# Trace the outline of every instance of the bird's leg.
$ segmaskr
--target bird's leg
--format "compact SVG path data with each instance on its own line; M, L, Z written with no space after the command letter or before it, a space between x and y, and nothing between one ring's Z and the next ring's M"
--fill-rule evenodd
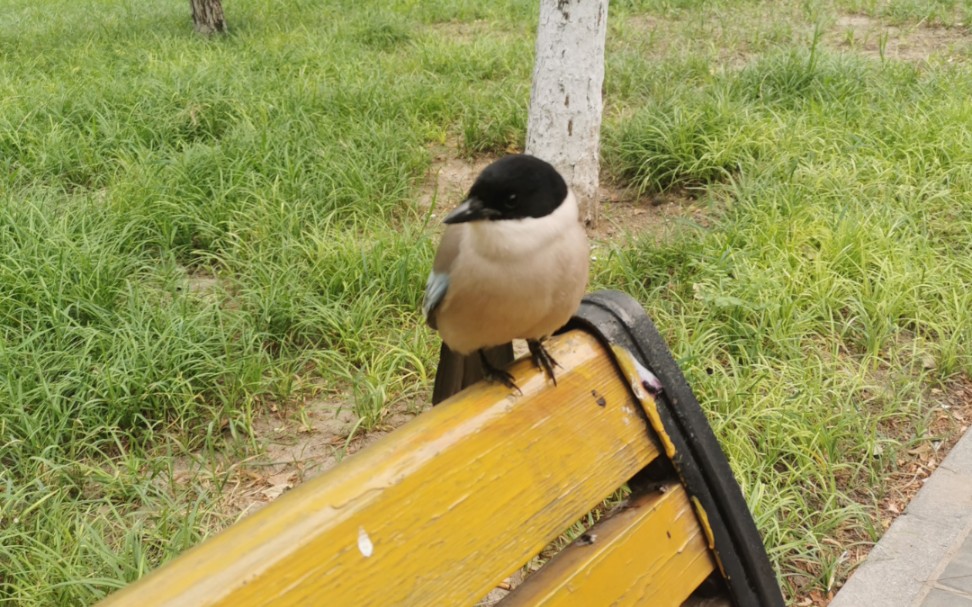
M541 340L527 340L527 344L533 360L537 367L541 368L550 378L556 387L557 383L553 368L555 366L561 366L557 362L546 350L543 346Z
M513 376L505 370L497 368L491 364L485 354L483 349L479 349L479 355L483 371L483 376L490 381L497 381L504 384L507 388L518 391L522 396L522 392L513 380Z

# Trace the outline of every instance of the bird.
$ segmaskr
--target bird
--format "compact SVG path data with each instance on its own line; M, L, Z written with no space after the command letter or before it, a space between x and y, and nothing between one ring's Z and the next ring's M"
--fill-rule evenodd
M578 219L577 199L560 173L550 163L529 154L510 154L491 163L476 177L464 201L442 220L446 225L427 280L422 308L427 324L441 335L443 344L433 403L465 386L463 371L470 365L457 363L478 353L483 377L519 391L511 374L491 363L487 354L517 339L525 339L534 362L556 386L554 367L559 365L543 346L544 340L568 322L578 309L588 283L589 247L586 231ZM458 373L460 385L443 394L438 381L447 366Z

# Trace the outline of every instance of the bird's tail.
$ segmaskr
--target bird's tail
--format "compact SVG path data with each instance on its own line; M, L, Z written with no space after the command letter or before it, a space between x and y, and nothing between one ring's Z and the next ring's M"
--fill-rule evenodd
M435 405L482 379L483 371L479 356L475 353L465 356L455 353L443 343L440 350L440 357L435 378L432 396L432 404ZM492 365L497 368L503 368L514 360L512 343L485 349L484 354Z

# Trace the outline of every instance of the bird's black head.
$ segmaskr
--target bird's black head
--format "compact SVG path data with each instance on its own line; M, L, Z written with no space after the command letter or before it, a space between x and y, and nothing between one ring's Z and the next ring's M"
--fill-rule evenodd
M481 172L471 188L465 201L444 219L445 223L450 224L481 220L505 220L543 217L555 211L566 198L568 189L565 181L553 166L538 158L524 154L506 156L492 163Z

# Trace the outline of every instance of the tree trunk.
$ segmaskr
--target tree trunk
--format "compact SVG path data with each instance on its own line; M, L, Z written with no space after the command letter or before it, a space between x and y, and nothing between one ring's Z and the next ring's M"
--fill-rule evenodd
M577 197L581 207L581 219L588 225L596 225L598 216L599 140L602 111L602 93L608 0L540 0L540 16L536 44L536 56L527 129L526 152L551 162L562 173Z
M223 33L226 29L223 11L221 4L221 0L190 0L195 31L200 34L205 35L210 35L214 33Z

